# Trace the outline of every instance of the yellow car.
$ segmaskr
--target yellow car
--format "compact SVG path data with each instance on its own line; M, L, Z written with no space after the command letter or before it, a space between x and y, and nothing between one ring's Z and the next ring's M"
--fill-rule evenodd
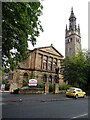
M68 90L67 88L66 95L67 96L75 97L77 99L79 97L85 97L86 95L86 93L79 88L74 87L70 87Z

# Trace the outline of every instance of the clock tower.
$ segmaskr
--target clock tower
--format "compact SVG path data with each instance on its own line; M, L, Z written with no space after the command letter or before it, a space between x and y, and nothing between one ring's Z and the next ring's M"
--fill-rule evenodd
M76 22L76 18L73 11L73 8L71 8L71 14L69 18L69 29L68 29L66 24L65 37L65 57L71 57L76 55L81 49L81 39L80 30L80 26L78 25L77 27Z

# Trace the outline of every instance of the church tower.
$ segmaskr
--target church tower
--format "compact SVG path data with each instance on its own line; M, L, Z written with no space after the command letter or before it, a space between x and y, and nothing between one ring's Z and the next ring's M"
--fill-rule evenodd
M78 25L77 27L76 22L76 18L73 11L73 8L71 8L71 14L69 18L69 29L68 29L66 24L65 37L65 57L71 57L76 55L81 49L81 39L80 30L80 26Z

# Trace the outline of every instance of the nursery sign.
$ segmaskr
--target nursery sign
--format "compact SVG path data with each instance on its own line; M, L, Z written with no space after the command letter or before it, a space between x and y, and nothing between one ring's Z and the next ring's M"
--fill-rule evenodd
M29 86L37 86L37 80L35 79L30 79L29 82Z

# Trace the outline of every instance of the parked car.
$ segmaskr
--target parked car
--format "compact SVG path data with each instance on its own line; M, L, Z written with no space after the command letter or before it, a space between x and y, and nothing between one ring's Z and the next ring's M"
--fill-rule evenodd
M71 88L67 89L66 94L66 96L75 97L77 99L79 97L83 97L83 99L86 95L86 91L85 93L82 89L74 87L69 87Z

